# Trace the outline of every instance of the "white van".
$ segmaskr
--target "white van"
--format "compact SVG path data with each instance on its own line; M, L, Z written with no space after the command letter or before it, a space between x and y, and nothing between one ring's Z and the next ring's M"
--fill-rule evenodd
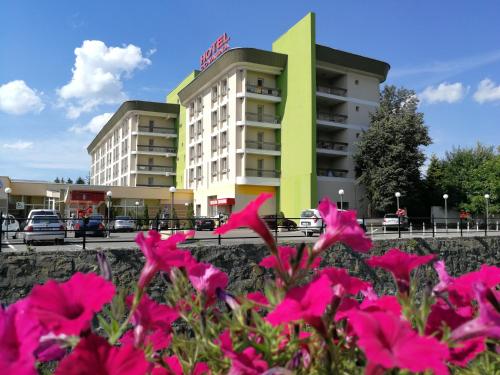
M8 220L5 214L3 214L2 217L3 218L2 223L2 235L6 236L8 238L17 238L17 235L20 229L19 223L18 222L13 215L8 215Z
M319 234L323 231L324 227L323 219L322 219L320 214L317 209L307 209L302 211L300 217L300 223L299 227L306 237L307 236L311 237L315 233Z

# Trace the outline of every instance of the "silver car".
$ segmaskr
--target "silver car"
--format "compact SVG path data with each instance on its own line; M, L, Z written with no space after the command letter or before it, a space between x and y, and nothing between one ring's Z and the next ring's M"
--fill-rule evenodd
M24 229L24 242L27 244L31 244L35 241L52 241L56 243L63 243L65 236L65 228L63 223L59 217L55 215L46 215L38 216L36 215L29 219Z
M136 223L135 222L131 217L127 216L117 216L111 223L111 230L114 231L124 231L131 232L135 230Z

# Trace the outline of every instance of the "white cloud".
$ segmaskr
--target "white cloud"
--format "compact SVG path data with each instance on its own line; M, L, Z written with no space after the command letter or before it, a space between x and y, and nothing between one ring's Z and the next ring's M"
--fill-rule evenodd
M437 87L431 86L426 87L419 95L420 100L431 104L440 102L453 103L460 101L464 96L467 90L463 84L459 82L453 83L449 83L445 82L438 85Z
M475 100L479 103L491 102L500 101L500 85L496 85L491 79L487 78L480 82L476 91L473 96Z
M101 129L108 121L114 114L107 112L100 115L94 116L87 124L82 126L76 125L70 128L69 130L77 134L80 134L89 132L94 134L98 133Z
M151 60L143 56L141 49L131 44L123 47L109 47L101 41L95 40L85 40L81 46L75 49L76 60L72 70L73 74L71 81L57 90L58 95L62 105L66 107L68 118L78 118L82 113L90 111L101 104L118 104L127 98L123 90L123 80L130 77L135 70L143 68L151 64Z
M3 144L3 148L14 150L24 150L29 149L33 147L33 142L21 141L17 141L13 143L5 143Z
M22 80L15 80L0 86L0 111L2 111L10 114L19 115L31 112L39 112L43 110L44 106L39 93L35 90L31 88Z

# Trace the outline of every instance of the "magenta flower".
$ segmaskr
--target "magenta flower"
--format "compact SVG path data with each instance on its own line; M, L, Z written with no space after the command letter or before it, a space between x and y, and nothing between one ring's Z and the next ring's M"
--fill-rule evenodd
M435 270L438 275L440 282L433 288L433 292L438 294L447 289L449 285L453 282L454 278L453 278L447 273L446 268L444 261L437 261L434 265Z
M168 369L161 367L157 367L152 370L152 375L185 375L181 364L177 356L172 356L163 358L163 361L168 365ZM191 375L207 375L211 374L207 364L203 362L197 362L194 367L188 374Z
M343 292L339 297L343 297L344 294L351 295L355 295L362 291L365 291L371 288L371 283L352 276L343 268L330 267L321 270L319 275L326 275L330 281L333 287L340 285Z
M278 246L278 257L275 255L271 255L266 257L262 259L259 265L267 269L275 269L278 271L278 275L283 274L292 275L292 264L294 261L299 263L297 269L301 270L306 269L314 269L319 267L321 261L321 257L315 257L311 264L308 267L308 258L309 256L307 251L303 251L301 258L299 261L295 259L297 256L297 249L293 247L287 246Z
M495 292L480 283L473 286L476 294L476 298L479 306L479 316L461 325L452 331L451 338L457 341L480 337L488 337L494 339L500 339L500 313L495 307L500 305Z
M103 337L92 334L82 339L81 340L71 354L62 360L55 372L55 375L93 375L97 374L118 375L142 375L146 374L150 366L145 357L143 351L135 348L131 345L126 345L119 347L113 347Z
M372 242L365 234L363 230L356 220L356 213L353 211L339 211L336 206L327 196L321 200L318 209L326 225L325 232L319 238L313 248L313 253L318 254L325 250L334 244L340 242L359 252L368 252L372 246Z
M227 287L229 280L227 274L221 271L212 265L207 263L198 263L188 268L188 277L195 289L206 296L208 300L212 300L215 297L217 289L224 289Z
M396 248L392 248L383 255L381 256L373 256L369 259L365 261L371 268L379 267L391 272L396 282L399 292L405 294L409 291L410 283L410 273L415 268L428 263L435 259L436 255L430 255L420 256L406 253Z
M396 368L409 370L413 372L423 372L431 369L436 375L449 374L445 361L448 357L448 347L432 337L420 336L411 328L410 324L394 314L385 312L373 312L353 311L349 316L349 322L352 326L358 338L358 345L364 352L368 362L367 368L371 371Z
M228 375L260 375L268 369L268 365L266 361L262 359L262 355L257 353L253 347L248 347L240 353L235 353L232 359L232 365L229 371Z
M172 267L189 267L194 261L189 251L184 251L177 248L177 244L184 241L188 238L194 236L194 231L190 231L185 233L176 233L165 240L161 240L161 236L158 232L150 230L146 238L141 231L136 235L136 243L138 244L146 259L146 262L141 272L139 280L139 287L143 288L149 284L151 280L159 270L169 273Z
M472 300L476 298L477 294L474 289L474 285L481 284L487 289L496 287L500 282L500 268L495 266L483 265L478 271L471 272L451 280L444 291L447 291L451 302L460 306L469 305Z
M474 312L472 306L458 307L453 307L443 300L440 299L432 305L427 320L425 331L426 335L435 335L439 340L442 336L445 326L452 330L469 321L473 316Z
M23 299L10 306L5 309L0 306L0 367L2 374L36 375L35 362L34 351L38 347L40 334L40 328L35 320L30 319L26 313L26 308L27 300Z
M249 227L255 232L267 243L270 248L275 249L276 245L273 237L266 223L259 217L258 212L259 208L269 199L274 195L267 193L261 193L256 199L252 201L242 210L236 213L232 213L227 222L214 231L215 234L224 234L232 230L242 227Z
M149 298L149 295L143 295L132 317L131 322L135 327L140 327L140 329L129 331L120 340L122 344L128 344L139 343L138 347L151 344L154 351L162 350L168 347L171 341L171 324L179 318L179 314L176 309L160 304ZM132 306L133 295L126 298L128 307Z
M113 284L100 276L92 273L85 274L81 273L76 273L67 282L59 283L53 280L49 280L43 285L38 285L33 288L29 297L28 304L28 312L34 319L38 320L43 328L47 331L55 334L78 335L83 331L90 328L90 323L95 313L100 311L105 304L111 301L115 293L115 288Z
M485 340L483 337L479 337L459 342L454 346L450 347L450 351L449 362L457 366L466 367L468 363L474 359L480 354L486 350Z
M269 306L269 302L266 296L261 292L252 292L247 294L246 298L256 304L267 307Z
M327 276L323 275L306 285L290 289L286 294L282 302L271 312L267 316L268 322L274 325L302 320L310 324L318 329L322 328L321 319L327 307L330 303L333 297L333 291L331 287L331 283Z

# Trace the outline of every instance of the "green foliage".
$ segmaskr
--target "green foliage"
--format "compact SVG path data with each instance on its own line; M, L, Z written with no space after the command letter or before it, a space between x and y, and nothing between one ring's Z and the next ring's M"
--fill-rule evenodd
M75 183L78 184L85 184L85 182L82 177L79 176Z
M143 217L143 219L144 223L142 224L149 226L150 222L149 211L148 205L146 203L144 206Z
M448 202L450 206L464 209L477 214L485 212L485 193L490 194L490 200L489 213L500 213L500 203L497 199L500 195L500 150L478 144L473 148L455 148L446 153L445 157L441 160L433 156L427 172L426 183L430 200L435 205L442 205L442 196L445 192L449 195Z
M195 224L194 215L194 208L193 203L189 203L187 207L187 211L186 214L188 221L188 228L194 228Z
M66 183L71 184L73 184L73 180L70 178L68 178L66 182Z
M371 115L371 126L363 135L355 155L359 180L366 188L367 196L372 211L384 212L395 211L395 203L394 192L399 191L402 196L402 206L418 208L421 197L422 185L420 169L425 160L425 156L421 148L431 143L427 127L424 123L423 113L417 112L418 100L414 91L393 86L385 86L381 94L380 105L375 113Z
M54 181L56 183L60 183L60 181L58 177L56 177Z

